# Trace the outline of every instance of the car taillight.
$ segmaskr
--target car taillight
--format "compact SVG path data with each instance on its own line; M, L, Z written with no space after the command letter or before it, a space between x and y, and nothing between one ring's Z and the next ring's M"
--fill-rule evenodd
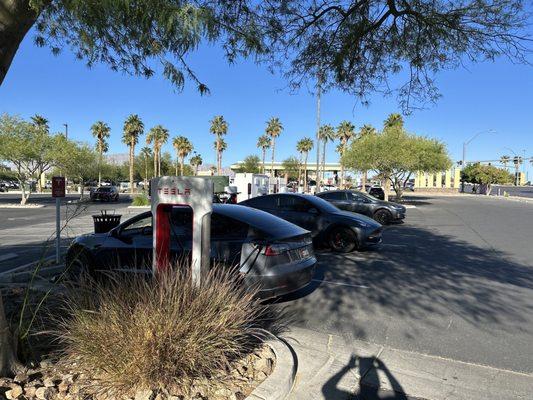
M289 250L289 247L286 245L278 244L275 244L271 245L267 245L263 251L264 256L276 256L281 254Z

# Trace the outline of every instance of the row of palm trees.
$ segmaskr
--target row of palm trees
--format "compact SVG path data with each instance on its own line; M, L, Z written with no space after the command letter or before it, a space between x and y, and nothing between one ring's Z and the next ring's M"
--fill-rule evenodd
M324 178L325 174L325 156L328 142L333 142L338 139L340 142L336 149L337 153L342 157L351 140L373 134L377 132L375 128L370 125L363 125L358 134L354 125L348 121L342 121L336 128L328 124L321 126L318 133L318 137L322 145L322 155L321 162L317 172L317 182ZM275 142L283 130L283 126L278 118L271 118L267 123L266 132L257 139L257 147L262 151L262 172L265 173L265 161L267 149L271 149L271 176L274 176ZM310 137L305 137L297 142L296 148L300 156L300 161L303 166L303 176L307 178L307 168L309 152L314 148L314 142ZM391 114L385 122L385 126L391 126L403 124L402 116L398 114ZM341 185L344 183L345 175L344 167L341 162ZM307 190L307 179L304 179L304 190ZM363 175L363 184L366 184L366 172ZM299 181L301 180L302 170L299 173Z

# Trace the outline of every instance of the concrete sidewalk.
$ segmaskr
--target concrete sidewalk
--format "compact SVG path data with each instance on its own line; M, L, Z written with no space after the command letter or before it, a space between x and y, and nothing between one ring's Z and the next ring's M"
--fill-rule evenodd
M295 327L287 336L288 341L296 352L298 359L298 371L290 400L308 400L321 399L336 400L413 399L444 400L463 399L467 400L508 399L533 399L533 375L519 373L390 348L362 341L317 332Z

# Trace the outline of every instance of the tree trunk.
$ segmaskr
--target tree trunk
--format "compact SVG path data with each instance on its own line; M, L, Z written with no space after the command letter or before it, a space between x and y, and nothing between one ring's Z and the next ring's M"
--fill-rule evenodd
M22 366L19 362L16 356L17 351L15 338L11 332L8 322L5 315L2 296L0 292L0 377L12 377L22 370Z
M135 145L133 141L130 144L130 163L129 168L130 188L130 193L133 194L134 192L133 178L134 168L134 147Z
M178 176L178 166L179 162L177 158L175 166L175 175Z
M29 0L0 0L0 87L3 82L21 42L36 20L38 16L29 6Z
M321 175L323 182L325 179L325 158L327 141L325 138L323 142L322 161L322 171Z
M158 152L158 177L162 176L161 175L161 150L159 147Z
M275 150L275 138L276 137L272 136L272 142L271 167L271 177L274 177L274 168Z
M184 157L182 157L184 156L180 157L180 176L183 176L184 172Z
M304 192L307 192L308 185L307 178L307 165L308 153L305 153L304 162ZM318 181L317 184L318 186Z
M362 178L362 191L366 192L367 175L367 171L363 171Z
M101 166L102 156L101 145L100 147L99 159L98 164L98 186L101 186Z
M153 176L154 178L157 177L157 149L158 148L154 147L154 169Z
M144 187L143 188L145 192L147 187L148 171L148 165L146 155L145 158L145 174L144 183Z
M262 148L262 174L266 173L265 172L265 165L266 149L264 148Z
M384 193L384 201L388 201L389 197L390 185L390 180L388 176L386 174L382 180L382 184Z

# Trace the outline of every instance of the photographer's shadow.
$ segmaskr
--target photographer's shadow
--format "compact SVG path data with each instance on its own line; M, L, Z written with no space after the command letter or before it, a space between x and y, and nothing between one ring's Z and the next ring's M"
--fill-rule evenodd
M353 354L348 364L344 367L330 379L326 383L322 388L322 393L324 398L330 400L342 400L346 399L355 400L406 400L408 399L403 392L403 388L383 362L379 358L371 357L359 357ZM345 375L358 369L359 378L358 387L358 391L355 393L339 388L339 383ZM380 390L380 382L378 374L381 370L388 380L393 391L387 390Z

